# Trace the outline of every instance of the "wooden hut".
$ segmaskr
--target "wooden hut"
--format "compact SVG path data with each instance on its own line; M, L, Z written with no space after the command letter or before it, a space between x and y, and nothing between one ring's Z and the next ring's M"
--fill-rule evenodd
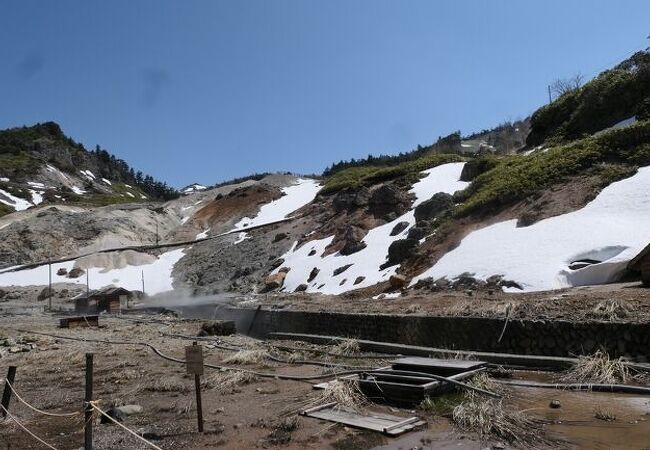
M650 243L633 259L632 259L628 265L628 269L636 272L640 272L642 281L644 285L650 287Z
M122 308L127 308L127 303L132 293L126 289L118 287L109 287L101 289L94 290L81 294L74 298L75 302L75 312L85 314L97 314L101 312L107 312L113 314L119 314Z

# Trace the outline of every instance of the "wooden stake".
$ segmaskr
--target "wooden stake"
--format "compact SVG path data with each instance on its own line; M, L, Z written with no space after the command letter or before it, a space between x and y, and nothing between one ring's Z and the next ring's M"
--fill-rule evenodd
M201 385L200 387L200 374L195 373L195 384L196 396L197 410L198 432L204 432L204 426L202 410ZM197 345L197 341L193 341L193 346Z
M4 419L6 416L6 411L8 411L11 398L12 394L12 391L9 385L13 386L16 372L17 368L16 366L9 366L6 378L2 399L1 404L3 408L0 413Z
M92 441L93 433L93 409L90 403L92 401L93 393L93 353L86 353L85 392L85 417L84 440L84 450L92 450L93 445Z
M48 308L51 313L52 310L52 280L51 265L51 261L48 265L49 282L48 283Z

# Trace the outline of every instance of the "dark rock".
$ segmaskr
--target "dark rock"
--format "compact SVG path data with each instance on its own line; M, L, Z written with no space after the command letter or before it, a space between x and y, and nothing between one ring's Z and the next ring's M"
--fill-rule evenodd
M282 232L276 234L273 240L274 243L285 239L289 236L286 233Z
M283 272L278 272L270 275L266 278L264 283L267 290L271 290L280 288L283 284L284 280L287 274Z
M349 265L345 265L338 268L333 271L333 276L336 276L342 273L354 264L347 264Z
M406 287L407 283L407 278L403 275L399 274L395 274L390 277L389 281L392 288L399 289Z
M284 262L284 260L283 258L279 258L275 260L271 263L271 268L274 269L281 266Z
M344 285L347 281L347 279L343 279L339 284L339 286L340 286Z
M355 285L359 284L365 280L365 278L364 276L360 276L356 278L353 284Z
M549 405L551 407L549 408L557 409L561 407L561 403L559 400L555 399L556 400L552 400Z
M310 273L310 274L307 281L310 282L314 279L315 279L318 274L320 271L321 270L315 267L314 267Z
M428 277L420 279L413 286L414 289L433 289L434 287L434 281L432 277Z
M380 217L388 221L394 220L409 209L411 202L411 196L406 192L401 190L396 186L392 184L385 184L373 191L369 201L369 212L375 216Z
M423 202L415 208L414 212L416 223L432 219L444 212L450 210L454 205L453 197L449 194L440 192L433 195L430 199Z
M303 292L307 290L308 286L306 283L301 283L303 284L298 285L295 290L294 292Z
M83 269L79 268L74 268L68 272L68 278L77 278L85 274L85 271Z
M308 254L308 256L313 256L318 252L314 249L312 249Z
M406 259L414 255L419 244L418 240L406 238L394 241L389 247L388 252L388 261L391 265L398 264L402 262Z
M234 321L217 320L213 321L203 322L201 326L201 330L199 331L198 336L227 336L232 335L236 333L236 326Z
M292 269L289 267L283 267L279 269L280 274L281 273L285 273L285 274L287 273Z
M365 248L368 245L362 241L366 234L364 230L355 226L351 226L347 228L344 238L344 245L340 252L343 255L349 255L357 252Z
M38 301L43 301L49 298L51 294L50 295L50 291L49 287L44 287L38 295L37 298Z
M499 286L499 285L503 279L503 275L492 275L485 280L488 286Z
M393 228L390 234L390 236L395 236L399 234L405 230L409 225L409 222L403 221L401 221L396 224Z
M59 276L65 276L68 272L66 268L59 268L56 273Z
M365 186L360 188L347 188L340 191L333 197L333 205L336 211L351 210L367 206L370 196L370 192Z
M424 238L428 233L428 232L427 228L419 226L415 226L408 230L407 239L413 239L418 241Z

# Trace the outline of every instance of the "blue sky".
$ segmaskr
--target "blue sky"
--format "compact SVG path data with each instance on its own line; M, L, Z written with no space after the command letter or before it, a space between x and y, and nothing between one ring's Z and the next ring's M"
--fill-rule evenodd
M465 134L526 116L547 100L546 85L554 79L580 72L590 77L650 43L650 1L531 1L233 0L229 1L95 0L2 1L0 16L0 129L54 119L68 135L92 149L98 143L134 167L178 187L196 181L208 184L258 171L320 172L332 162L372 154L403 152L459 129Z

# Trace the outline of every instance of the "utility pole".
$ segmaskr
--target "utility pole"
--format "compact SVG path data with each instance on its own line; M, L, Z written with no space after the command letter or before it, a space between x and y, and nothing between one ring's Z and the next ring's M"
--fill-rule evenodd
M548 90L549 104L552 103L551 88L551 86L549 85L547 86Z
M89 266L86 270L86 278L87 296L89 293L89 274L90 268Z
M85 421L84 432L84 450L93 450L93 408L91 404L93 395L93 353L86 353L85 386L85 392L84 417Z
M48 279L49 277L48 286L48 309L51 313L52 309L52 275L51 270L52 270L51 266L51 262L48 262Z
M144 272L142 269L141 274L142 286L142 290L143 296L145 293L145 283L144 276Z

